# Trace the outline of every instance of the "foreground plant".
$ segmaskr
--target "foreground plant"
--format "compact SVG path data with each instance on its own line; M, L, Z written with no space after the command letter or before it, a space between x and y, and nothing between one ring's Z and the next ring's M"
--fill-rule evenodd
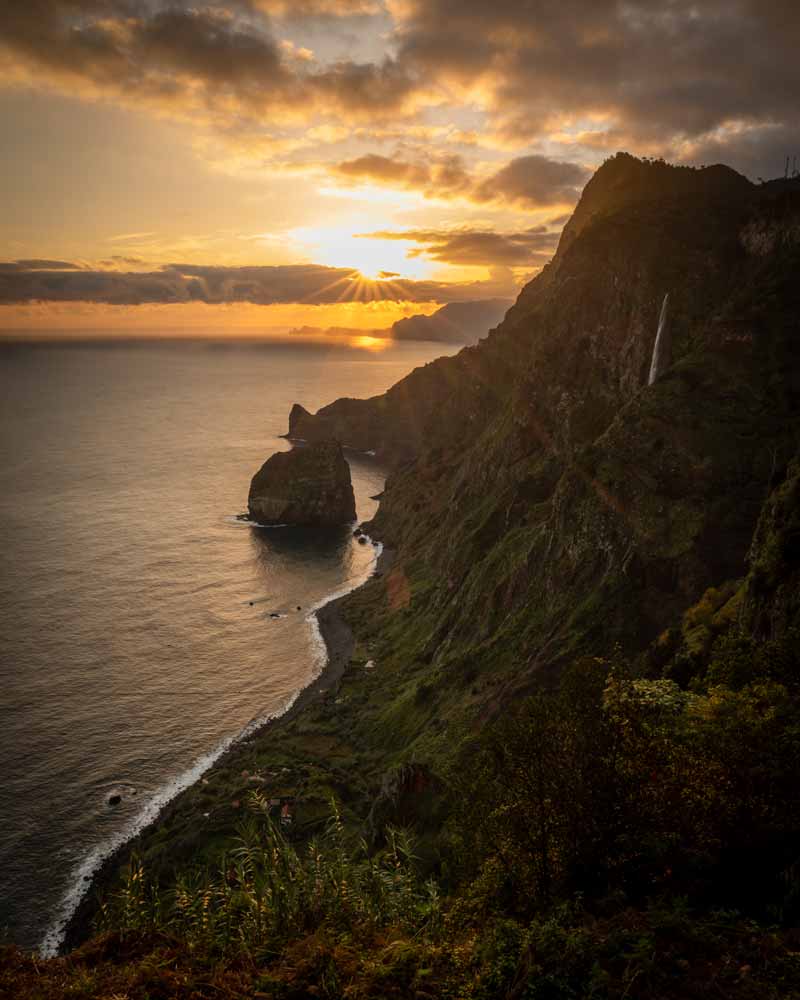
M336 803L331 801L331 813L324 834L298 849L271 819L267 800L256 791L250 795L251 817L240 826L235 846L225 853L214 871L200 871L179 876L169 893L148 879L139 859L133 859L120 890L102 906L103 925L123 933L164 931L184 942L189 949L225 956L240 954L259 956L274 954L288 941L310 931L327 930L339 936L370 933L391 926L433 939L441 930L441 903L438 888L432 880L422 881L417 872L411 839L406 831L391 828L386 831L386 846L378 854L370 852L364 839L353 842L346 832Z

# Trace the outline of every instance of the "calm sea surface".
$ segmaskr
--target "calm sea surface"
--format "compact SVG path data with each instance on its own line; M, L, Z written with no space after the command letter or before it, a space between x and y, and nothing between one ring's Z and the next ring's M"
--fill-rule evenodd
M289 447L280 437L293 401L314 409L342 395L367 396L380 392L409 371L443 353L436 345L406 344L376 354L341 348L166 344L154 345L0 347L0 927L25 947L52 943L86 873L181 787L196 779L221 748L253 722L280 711L320 668L322 655L306 616L325 596L358 583L372 570L373 548L355 544L348 529L323 537L298 529L257 530L234 519L245 508L250 478L269 454ZM384 470L367 456L349 455L360 520L372 515Z

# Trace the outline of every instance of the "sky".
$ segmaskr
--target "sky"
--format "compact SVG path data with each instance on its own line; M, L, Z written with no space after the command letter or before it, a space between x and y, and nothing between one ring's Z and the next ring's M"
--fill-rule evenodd
M511 297L553 254L562 227L591 172L617 150L694 165L725 162L754 180L782 175L786 156L800 156L800 4L793 0L226 0L4 0L0 6L0 115L4 152L0 162L0 331L92 331L101 336L128 332L282 334L293 328L383 330L404 316L432 312L447 303Z

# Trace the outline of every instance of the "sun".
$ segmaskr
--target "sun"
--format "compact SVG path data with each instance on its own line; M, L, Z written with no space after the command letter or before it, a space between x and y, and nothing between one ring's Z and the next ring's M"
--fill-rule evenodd
M356 234L373 230L382 223L378 220L359 217L335 225L294 229L291 234L293 240L302 246L310 259L317 263L335 267L355 268L364 279L371 281L398 279L422 279L429 276L430 266L428 262L418 257L409 257L408 252L414 244L403 241L365 238Z

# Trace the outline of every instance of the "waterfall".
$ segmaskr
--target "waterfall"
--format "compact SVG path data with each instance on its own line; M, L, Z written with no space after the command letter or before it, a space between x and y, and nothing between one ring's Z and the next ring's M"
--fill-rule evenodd
M663 372L671 364L671 336L669 326L669 313L668 309L669 299L668 292L664 297L661 309L648 380L648 385L652 385Z

